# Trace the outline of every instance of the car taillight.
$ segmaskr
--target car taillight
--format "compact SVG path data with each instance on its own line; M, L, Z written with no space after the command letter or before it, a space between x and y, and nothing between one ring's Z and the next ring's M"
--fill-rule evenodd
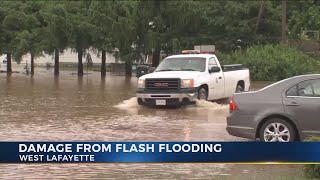
M239 109L234 99L233 98L230 100L229 109L231 111L239 110Z

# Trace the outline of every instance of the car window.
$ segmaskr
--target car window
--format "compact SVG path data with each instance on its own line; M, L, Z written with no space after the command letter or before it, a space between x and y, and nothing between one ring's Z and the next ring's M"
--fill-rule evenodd
M217 62L216 62L215 58L211 57L213 58L210 58L208 63L208 67L210 70L213 66L217 66Z
M286 95L289 96L298 96L315 97L320 97L320 79L316 79L314 80L310 80L304 81L294 86L287 90Z
M318 81L315 81L314 85L313 83L314 95L320 97L320 80L316 80Z
M286 91L286 96L298 96L298 94L297 91L298 93L297 88L299 86L296 85L292 87Z

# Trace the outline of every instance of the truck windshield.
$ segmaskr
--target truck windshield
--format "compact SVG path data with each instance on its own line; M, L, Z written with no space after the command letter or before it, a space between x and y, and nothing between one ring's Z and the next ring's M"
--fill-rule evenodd
M155 71L157 72L162 71L197 71L204 72L205 70L206 59L205 58L191 57L186 57L184 58L167 58L162 61L156 69Z

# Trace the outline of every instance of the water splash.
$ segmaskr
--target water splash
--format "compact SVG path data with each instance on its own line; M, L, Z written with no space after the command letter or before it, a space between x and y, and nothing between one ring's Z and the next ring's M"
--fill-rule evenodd
M207 100L196 100L196 106L197 108L206 109L219 109L217 110L223 109L227 109L228 107L228 105L224 104L219 104L215 102L205 101Z
M187 109L191 108L202 109L218 109L216 110L227 109L228 107L228 105L224 104L219 104L215 102L213 102L202 100L196 100L196 105L194 106L186 106ZM127 108L133 109L138 108L140 107L137 102L137 98L136 97L132 97L131 99L125 100L118 104L114 106L114 107L122 109L129 109Z
M122 109L131 108L138 108L139 106L137 102L137 98L135 97L133 97L127 100L122 101L122 102L117 105L114 106L114 107Z

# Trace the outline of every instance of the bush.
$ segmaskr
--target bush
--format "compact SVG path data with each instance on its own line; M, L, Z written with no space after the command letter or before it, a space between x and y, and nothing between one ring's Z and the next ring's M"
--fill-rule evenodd
M319 179L320 177L320 164L307 164L306 166L305 164L304 170L305 176L309 177L310 178L315 178ZM311 137L306 140L306 141L317 142L319 142L320 141L320 137Z
M320 65L320 61L313 58L296 49L288 47L287 45L280 45L282 44L274 45L269 44L267 45L259 45L249 48L244 52L237 51L227 55L220 53L217 54L219 58L223 64L243 64L249 68L251 73L251 80L265 80L276 81L297 75L305 74L310 73L319 73Z

